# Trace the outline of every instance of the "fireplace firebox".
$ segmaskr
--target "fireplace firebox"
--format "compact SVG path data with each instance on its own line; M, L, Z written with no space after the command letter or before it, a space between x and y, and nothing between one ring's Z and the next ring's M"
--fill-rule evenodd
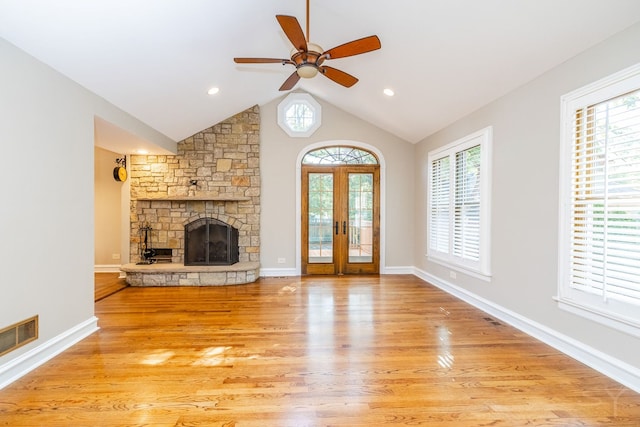
M214 218L201 218L185 225L185 240L184 265L231 265L239 262L238 229Z

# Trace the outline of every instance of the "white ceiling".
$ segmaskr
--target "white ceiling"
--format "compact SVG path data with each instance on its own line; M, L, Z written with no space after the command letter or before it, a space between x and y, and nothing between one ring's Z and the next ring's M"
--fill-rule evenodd
M301 80L297 87L411 142L416 142L597 43L640 20L640 0L311 0L310 39L325 49L377 33L383 46L380 50L353 57L333 60L328 63L361 79L349 90L320 75L311 80ZM255 104L263 105L284 94L277 90L294 68L278 64L240 65L233 63L233 56L288 58L291 46L274 17L278 14L295 15L304 28L306 0L0 0L0 36L178 142ZM397 93L391 99L381 93L387 86ZM206 91L214 85L220 88L219 94L210 97Z

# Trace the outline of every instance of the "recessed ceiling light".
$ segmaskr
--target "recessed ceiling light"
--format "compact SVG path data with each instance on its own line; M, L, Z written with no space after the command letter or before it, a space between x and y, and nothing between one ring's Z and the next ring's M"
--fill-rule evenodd
M394 91L391 89L387 88L385 89L384 89L383 93L388 96L390 96L388 97L394 96Z
M209 89L207 93L210 95L214 95L218 93L219 92L219 88L217 87L213 87Z
M148 154L148 150L143 149L139 149L138 148L137 153L143 155Z

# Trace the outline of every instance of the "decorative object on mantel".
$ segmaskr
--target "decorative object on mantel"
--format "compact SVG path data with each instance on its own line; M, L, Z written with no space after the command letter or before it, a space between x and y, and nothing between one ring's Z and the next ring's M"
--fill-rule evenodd
M115 180L119 182L123 182L126 181L127 177L126 162L126 156L121 157L123 158L116 158L115 162L118 166L115 167L113 171L113 176Z
M342 58L365 53L382 48L380 41L376 34L346 43L325 51L319 45L309 42L309 0L306 1L306 37L298 21L294 16L275 15L283 31L294 47L290 59L258 58L234 58L235 63L280 63L284 65L293 65L296 69L281 86L279 90L284 91L290 90L296 85L300 78L311 78L316 76L319 72L336 83L348 88L359 82L356 77L335 68L323 65L325 60Z

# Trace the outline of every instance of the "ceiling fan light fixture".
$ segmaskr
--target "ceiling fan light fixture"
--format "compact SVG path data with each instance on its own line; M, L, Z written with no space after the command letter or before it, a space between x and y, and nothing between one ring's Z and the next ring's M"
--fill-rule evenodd
M314 52L320 54L325 51L323 49L323 48L316 44L311 42L308 42L307 45L307 51L310 52Z
M310 79L314 77L319 73L336 83L349 88L358 82L358 78L338 69L323 64L328 60L349 57L373 51L381 48L380 39L375 35L365 37L342 44L326 51L317 44L309 42L309 0L306 0L307 6L307 22L306 35L295 16L277 14L276 18L283 32L293 47L290 53L290 59L264 58L250 58L238 57L234 58L234 62L240 64L252 63L256 64L277 63L284 65L293 65L296 69L284 82L279 89L280 92L290 90L298 83L300 78Z
M318 72L318 68L315 65L311 64L301 64L297 69L296 71L298 75L302 78L312 78L316 76Z

